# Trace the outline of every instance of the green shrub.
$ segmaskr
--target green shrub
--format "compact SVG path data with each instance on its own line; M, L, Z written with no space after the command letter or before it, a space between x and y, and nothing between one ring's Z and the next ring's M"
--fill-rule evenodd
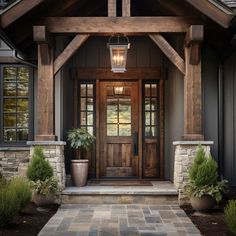
M225 191L227 185L227 181L225 180L219 182L218 179L217 163L212 159L211 154L207 157L205 154L203 147L199 145L195 158L194 158L192 166L190 167L188 172L189 176L189 180L186 186L185 187L185 192L191 197L201 197L204 195L209 195L213 197L217 202L217 203L221 201L222 197L222 192Z
M9 188L11 188L16 191L17 197L20 204L21 209L25 207L25 206L31 199L32 194L30 184L25 178L21 177L17 177L13 179L12 179L10 183Z
M6 226L11 219L21 211L26 204L26 203L30 201L31 195L31 191L29 185L29 183L25 180L22 178L18 177L8 181L2 182L0 190L0 227L2 227Z
M33 155L27 170L27 176L29 180L34 181L40 180L42 181L53 176L53 170L48 161L45 159L42 148L40 147L36 147L35 146Z
M58 188L58 180L53 177L52 177L43 181L39 180L35 181L37 182L32 181L31 183L35 193L41 194L45 196L48 196L49 194L53 194L57 192Z
M225 219L226 223L230 230L231 231L236 235L236 200L230 200L228 204L225 209Z

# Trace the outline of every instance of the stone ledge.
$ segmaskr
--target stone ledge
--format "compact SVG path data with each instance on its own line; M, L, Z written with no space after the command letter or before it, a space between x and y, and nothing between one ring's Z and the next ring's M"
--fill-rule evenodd
M30 151L30 147L20 147L17 146L13 147L0 147L0 151Z
M29 141L28 140L27 145L34 146L40 145L43 146L65 146L66 144L66 142L62 141Z
M199 145L197 144L206 145L212 145L215 143L212 141L175 141L174 140L173 145L177 146L175 145Z

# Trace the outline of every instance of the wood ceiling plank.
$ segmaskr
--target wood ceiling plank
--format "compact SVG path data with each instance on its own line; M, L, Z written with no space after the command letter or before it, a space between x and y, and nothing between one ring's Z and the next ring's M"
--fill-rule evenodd
M54 62L54 76L58 71L73 55L87 39L88 39L89 35L79 35L79 34L75 36L75 37L64 50L56 59Z
M130 0L122 0L122 15L123 17L127 17L131 16L131 4Z
M116 2L116 0L108 0L108 16L111 17L116 17L117 16L116 11L117 7Z
M45 23L51 33L73 33L94 34L129 33L147 33L170 32L187 32L188 28L192 25L199 23L198 19L194 17L48 17L45 19Z
M185 63L181 56L176 52L174 48L170 45L162 35L158 34L150 34L149 36L169 59L180 71L184 76L185 74Z
M23 0L21 1L12 7L1 15L1 26L3 29L7 27L15 21L26 13L40 4L46 0Z

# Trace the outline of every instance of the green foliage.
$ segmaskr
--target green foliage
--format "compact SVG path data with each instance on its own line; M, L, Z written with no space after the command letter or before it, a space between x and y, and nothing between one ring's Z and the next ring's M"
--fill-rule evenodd
M9 221L23 209L26 204L30 201L31 195L31 190L28 182L22 178L18 177L9 181L2 182L0 190L0 227L3 227L7 225Z
M96 138L87 131L86 129L75 128L71 130L70 129L68 133L68 137L67 140L69 141L72 148L76 149L81 148L79 149L84 149L88 150L92 145L94 142Z
M232 231L236 236L236 200L231 200L226 207L224 213L225 211L225 220L227 225L231 232Z
M31 184L32 188L33 187L35 193L41 194L47 196L50 194L55 193L58 191L58 181L53 177L52 177L43 181L39 180L35 181L36 182L32 181Z
M34 181L40 180L43 181L53 176L53 170L49 163L45 158L43 153L43 149L40 147L36 147L35 146L33 155L27 170L27 176L29 180Z
M226 190L227 185L227 181L225 180L218 182L218 173L217 168L218 170L217 164L212 158L210 154L208 157L205 154L203 147L199 145L197 152L192 165L189 170L188 175L189 173L189 181L185 188L186 193L190 196L198 197L202 197L204 195L209 195L213 197L217 202L218 204L222 199L222 192Z

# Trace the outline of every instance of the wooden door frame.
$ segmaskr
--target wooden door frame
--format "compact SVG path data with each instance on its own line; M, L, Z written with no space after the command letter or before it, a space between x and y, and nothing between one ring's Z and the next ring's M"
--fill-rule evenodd
M138 108L138 114L139 112L138 119L139 117L138 125L139 141L138 139L139 150L138 173L137 178L142 179L143 179L143 107L142 103L143 103L142 99L143 91L143 79L136 80L127 78L128 83L129 82L137 82L138 84L138 91L139 89L138 96L139 96L138 101L139 101ZM148 80L151 81L155 81L159 80L160 90L160 98L160 118L159 116L160 122L160 152L159 156L160 160L160 179L163 180L164 178L164 81L163 79L165 78L163 72L162 77L163 78L159 78ZM99 113L100 103L100 83L102 82L109 81L107 80L101 79L97 79L96 82L96 135L97 133L96 142L96 179L100 179L101 178L100 171L100 157L101 159L100 150L100 117ZM122 80L114 80L114 79L110 81L113 82L122 82Z

